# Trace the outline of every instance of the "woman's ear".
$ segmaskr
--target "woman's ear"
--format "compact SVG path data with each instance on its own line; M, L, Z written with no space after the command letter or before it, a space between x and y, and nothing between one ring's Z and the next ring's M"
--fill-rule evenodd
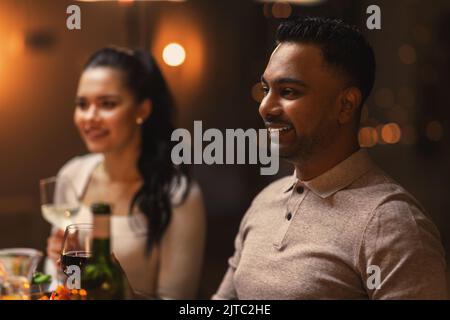
M360 89L353 87L349 87L344 90L341 94L340 101L340 106L338 118L339 124L347 124L353 121L354 117L358 114L358 109L361 103L362 97Z
M152 102L150 99L146 99L140 104L138 112L137 117L138 118L142 119L142 122L145 122L150 116L152 112L153 106Z

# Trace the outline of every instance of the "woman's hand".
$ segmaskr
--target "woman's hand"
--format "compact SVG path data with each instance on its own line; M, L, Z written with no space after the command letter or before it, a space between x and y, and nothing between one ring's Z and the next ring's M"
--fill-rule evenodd
M63 241L64 235L64 231L62 230L58 230L52 234L47 240L47 255L55 264L59 269L60 263L60 258Z

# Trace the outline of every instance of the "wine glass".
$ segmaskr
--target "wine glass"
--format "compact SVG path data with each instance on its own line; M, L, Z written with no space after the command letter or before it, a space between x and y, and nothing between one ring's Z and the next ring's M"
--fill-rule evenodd
M70 180L64 177L52 177L40 180L41 209L43 217L54 226L64 231L68 225L73 224L80 207L80 203L75 188Z
M84 266L88 263L92 256L93 224L83 223L78 224L73 224L66 227L63 242L61 253L61 268L64 274L68 275L67 268L72 265L76 265L82 270Z
M16 300L29 299L30 293L30 286L33 274L36 268L43 256L42 252L29 248L10 248L0 250L0 300L5 299L12 299Z

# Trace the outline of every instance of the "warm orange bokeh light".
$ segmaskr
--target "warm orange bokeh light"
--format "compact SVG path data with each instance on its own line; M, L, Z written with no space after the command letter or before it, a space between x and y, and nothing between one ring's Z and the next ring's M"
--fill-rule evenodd
M164 61L167 65L175 67L180 65L183 64L186 58L186 54L185 50L180 44L176 43L169 43L163 50L162 56Z
M182 4L179 6L174 6L174 10L167 11L164 15L164 19L158 19L155 23L153 30L149 35L151 43L151 49L170 87L173 91L174 97L179 107L178 115L179 119L190 119L191 113L199 107L197 102L199 98L198 92L200 86L204 83L208 70L207 66L214 59L207 52L212 50L206 46L204 24L204 22L196 19L196 15L191 14L187 14ZM169 43L177 43L182 45L186 53L186 57L182 67L174 68L165 63L162 53L164 49Z
M388 123L381 128L381 137L382 139L385 143L394 144L399 142L401 138L401 130L398 124L394 123Z
M364 127L359 130L358 137L359 143L361 147L366 147L364 148L372 147L376 145L378 141L378 135L376 129L372 127Z
M428 123L426 127L426 135L429 140L434 141L438 141L442 139L443 133L443 129L441 123L437 121L432 121Z
M290 16L292 12L292 8L290 4L286 2L275 2L277 3L273 4L272 11L273 17L278 18L287 18Z

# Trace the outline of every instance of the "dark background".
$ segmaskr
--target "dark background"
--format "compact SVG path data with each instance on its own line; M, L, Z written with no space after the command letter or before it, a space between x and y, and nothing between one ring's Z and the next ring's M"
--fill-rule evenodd
M0 248L23 246L44 250L50 227L41 217L38 184L40 178L54 175L61 166L72 157L86 152L72 123L73 103L78 79L83 64L91 53L108 44L147 48L156 56L178 103L177 125L192 130L194 120L203 120L203 129L210 128L263 128L257 110L258 104L252 96L252 88L258 82L273 47L273 37L279 18L290 14L340 17L360 27L374 47L378 66L375 86L363 112L362 127L372 128L372 140L362 137L361 143L371 145L369 152L380 166L415 196L424 206L439 228L446 251L450 248L449 198L450 176L449 131L450 41L450 2L444 0L348 1L317 1L313 5L268 3L245 0L190 0L182 2L157 1L124 3L116 1L92 2L17 0L1 0L0 5L0 155ZM202 186L208 214L208 238L200 298L209 298L217 287L227 267L227 258L233 253L233 241L241 218L254 196L271 181L292 171L291 167L283 165L278 176L260 176L258 165L197 165L192 167L194 177ZM170 42L178 42L186 48L187 58L183 65L174 68L165 65L161 57L162 48ZM66 27L66 7L74 3L80 6L82 14L82 29L70 31ZM382 17L382 30L366 29L366 7L372 4L380 5ZM402 138L396 140L396 135L382 125L395 122Z

